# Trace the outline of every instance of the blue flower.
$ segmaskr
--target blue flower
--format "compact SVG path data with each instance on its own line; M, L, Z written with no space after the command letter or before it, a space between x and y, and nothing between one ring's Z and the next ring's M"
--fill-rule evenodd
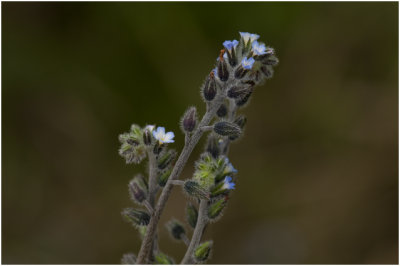
M225 166L224 172L229 173L236 173L238 172L237 169L236 170L230 162L228 158L226 156L225 160L226 168Z
M235 188L235 184L236 183L232 182L232 178L230 176L226 176L228 177L225 177L224 181L223 181L224 183L222 188L225 189L226 189L230 190Z
M243 68L246 69L250 70L252 67L255 61L252 57L250 58L245 57L245 59L244 57L241 63Z
M159 142L159 144L168 143L172 143L174 142L173 137L174 139L174 134L173 132L169 132L165 133L165 128L163 127L158 127L157 130L153 131L153 135Z
M244 41L244 42L246 45L249 40L251 43L256 40L260 37L259 35L246 32L239 32Z
M227 40L228 41L223 42L223 46L229 51L230 51L237 46L239 42L236 40L231 41Z
M261 43L257 42L259 41L254 41L252 44L252 51L253 51L255 55L262 55L267 53L266 50L265 44Z

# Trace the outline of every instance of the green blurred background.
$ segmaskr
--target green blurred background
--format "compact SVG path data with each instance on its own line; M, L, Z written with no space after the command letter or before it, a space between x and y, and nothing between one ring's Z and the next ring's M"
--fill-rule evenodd
M118 153L118 134L127 131L132 123L163 125L176 133L175 149L181 150L184 141L177 122L188 105L196 105L202 113L205 108L199 96L200 85L213 66L224 41L239 38L238 30L261 34L261 40L274 47L280 60L274 77L256 90L249 106L242 111L249 117L244 138L231 147L230 159L240 174L238 184L223 218L208 228L206 238L215 240L214 254L210 263L246 264L349 263L398 263L398 4L394 2L376 3L135 3L2 3L2 10L2 262L8 264L119 264L122 253L138 251L140 244L137 232L121 219L120 210L131 205L126 186L134 174L145 171L143 166L126 165ZM183 219L185 199L180 189L174 189L161 221L163 225L171 217ZM171 241L160 223L160 248L180 261L185 249L183 244ZM192 155L182 177L189 177L193 171L193 163L203 148L201 143Z

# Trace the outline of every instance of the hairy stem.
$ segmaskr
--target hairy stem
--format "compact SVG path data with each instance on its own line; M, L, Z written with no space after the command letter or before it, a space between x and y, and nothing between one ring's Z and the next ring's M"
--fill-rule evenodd
M181 260L181 264L187 264L191 263L193 253L195 249L199 244L201 240L205 227L206 226L208 222L207 211L207 200L201 200L200 203L198 217L195 229L192 236L189 246L182 261Z
M151 215L154 213L155 199L157 192L158 192L157 175L158 170L157 169L157 159L155 154L154 154L151 149L148 153L149 161L149 191L148 200L147 200L152 210ZM153 244L152 245L151 249L153 254L150 254L150 256L153 255L158 252L158 237L156 232L155 235L154 239L151 244Z
M159 220L162 212L170 195L171 191L173 187L171 181L176 179L181 173L191 153L203 134L202 127L209 125L214 116L216 112L220 106L224 98L224 94L220 93L208 107L206 112L202 119L197 128L192 135L189 141L186 142L184 147L178 159L166 184L160 196L156 206L155 210L151 216L150 222L147 227L146 233L142 243L141 248L139 252L137 260L137 264L145 264L149 261L150 252L152 248L152 241L154 238Z

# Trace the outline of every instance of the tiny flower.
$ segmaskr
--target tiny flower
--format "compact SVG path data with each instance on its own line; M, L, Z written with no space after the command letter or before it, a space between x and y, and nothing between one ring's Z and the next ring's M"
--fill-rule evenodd
M245 43L249 42L248 41L252 42L258 39L260 36L256 34L252 34L247 32L239 32Z
M230 41L228 40L224 42L223 45L228 51L230 51L235 48L238 44L239 42L236 40Z
M267 53L266 50L265 44L261 43L257 42L259 41L254 41L252 44L252 51L253 51L255 55L262 55Z
M222 188L225 189L226 189L230 190L235 188L235 184L236 183L232 182L232 178L230 176L226 176L228 177L225 177L224 181L223 181L224 183Z
M228 158L225 158L225 163L226 165L225 172L232 173L236 173L238 172L237 169L234 168L232 164L232 162L231 164Z
M248 59L246 56L245 59L244 57L241 63L243 68L249 70L251 69L255 61L252 57Z
M159 142L159 144L168 143L172 143L174 142L173 137L174 139L174 134L173 132L169 132L165 133L165 128L163 127L158 127L156 131L153 131L153 135Z

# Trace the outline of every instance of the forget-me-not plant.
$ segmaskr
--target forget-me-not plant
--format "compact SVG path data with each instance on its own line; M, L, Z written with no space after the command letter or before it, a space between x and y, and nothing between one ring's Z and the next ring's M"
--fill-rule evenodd
M243 114L238 114L239 110L247 104L256 86L273 75L273 68L278 62L274 49L258 41L259 35L240 31L240 40L228 40L222 43L224 48L220 51L215 68L207 75L201 90L206 107L206 113L199 120L196 107L189 107L181 119L181 128L185 136L185 144L180 154L168 146L174 143L175 134L161 126L147 125L143 127L133 124L129 132L121 134L119 138L121 145L119 153L128 164L137 164L148 158L148 175L137 174L129 183L128 188L131 200L139 207L123 209L122 216L137 228L142 239L142 245L137 256L133 253L123 254L122 264L174 264L176 260L161 250L158 241L158 223L174 186L180 186L189 198L186 208L186 222L193 231L190 237L184 224L172 218L165 226L173 239L183 242L187 248L181 264L196 264L203 263L209 259L213 244L212 240L201 242L206 226L220 219L237 182L238 172L228 158L230 144L241 137L247 120ZM190 155L204 133L208 133L205 149L196 162L192 177L185 180L180 180L182 171Z

